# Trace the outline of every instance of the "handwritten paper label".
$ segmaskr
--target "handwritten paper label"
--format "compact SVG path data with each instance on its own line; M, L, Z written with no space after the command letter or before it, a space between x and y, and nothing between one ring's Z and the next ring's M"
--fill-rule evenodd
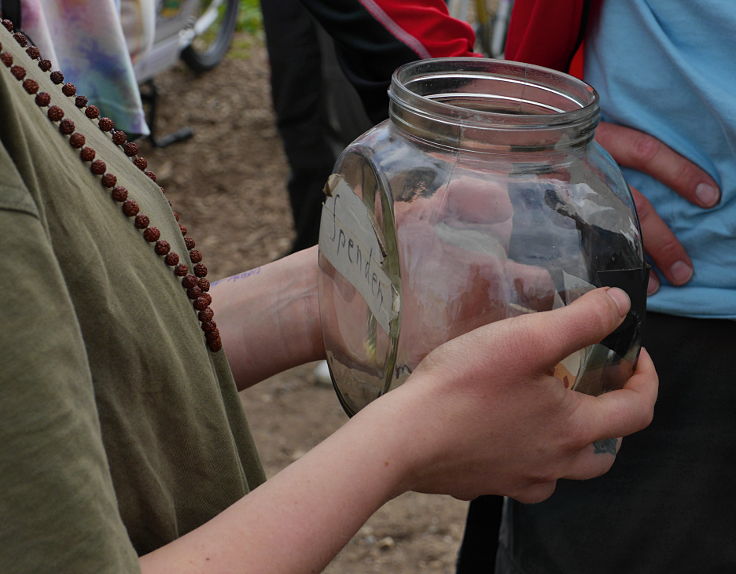
M320 251L344 278L359 291L378 323L385 331L389 333L389 324L398 314L398 295L383 267L385 256L372 223L368 208L342 178L332 176L330 180L330 193L326 198L322 208L319 244Z

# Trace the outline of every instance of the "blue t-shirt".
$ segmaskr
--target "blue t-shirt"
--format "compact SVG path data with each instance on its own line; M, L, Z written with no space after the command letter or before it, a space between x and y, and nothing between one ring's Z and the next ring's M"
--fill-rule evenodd
M693 261L695 273L688 285L677 287L669 285L660 274L662 288L647 301L649 310L693 317L736 318L736 0L610 0L603 3L595 34L586 39L585 78L600 94L603 120L635 128L653 135L709 173L719 185L723 197L718 206L707 210L692 204L649 176L631 169L623 170L628 182L646 195L686 248Z

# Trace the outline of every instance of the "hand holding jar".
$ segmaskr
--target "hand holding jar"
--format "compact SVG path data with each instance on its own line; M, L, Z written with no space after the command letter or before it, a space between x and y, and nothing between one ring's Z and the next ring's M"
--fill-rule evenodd
M478 326L512 316L563 307L594 287L617 286L628 292L632 308L616 332L563 362L559 376L571 388L595 395L621 387L633 371L640 346L647 274L639 225L632 196L615 161L593 140L599 116L597 93L585 82L558 72L514 62L462 58L418 61L399 68L392 79L390 118L351 143L338 160L327 191L320 238L320 299L324 340L333 380L344 407L351 415L377 397L401 384L433 348Z

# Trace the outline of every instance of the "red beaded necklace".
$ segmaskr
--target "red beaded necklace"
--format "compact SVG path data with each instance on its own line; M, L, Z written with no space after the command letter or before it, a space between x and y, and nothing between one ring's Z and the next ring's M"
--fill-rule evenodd
M180 281L197 314L208 348L213 352L219 351L222 347L219 331L213 319L214 313L210 306L212 299L209 293L210 283L206 278L208 271L202 260L202 253L195 248L195 242L187 233L186 227L179 223L179 227L185 242L192 267L192 273L179 255L172 250L168 242L160 238L160 231L152 225L148 216L141 212L137 202L129 198L127 189L117 184L117 177L107 170L106 162L96 157L95 149L85 146L85 136L77 131L73 121L64 117L64 109L51 103L51 94L39 90L39 84L29 77L25 68L14 63L12 54L4 50L0 42L0 60L29 95L35 96L35 103L42 108L47 108L46 115L51 122L57 125L59 131L72 148L78 149L81 161L89 164L90 171L99 178L102 187L109 192L113 202L119 205L123 214L130 219L135 227L141 231L141 237L152 246L153 252L162 258ZM75 97L75 104L101 131L109 134L112 140L132 162L137 167L155 182L157 176L147 169L147 161L138 154L138 147L136 143L128 141L127 136L123 131L115 129L111 118L101 117L97 107L89 104L86 97L76 94L76 87L71 83L64 83L64 76L60 71L50 71L50 80L61 87L61 92L65 97ZM12 22L4 18L1 23L14 37L16 42L23 47L30 58L37 61L41 71L49 72L52 66L50 61L42 58L37 47L31 45L24 34L15 31ZM180 218L179 213L173 212L178 223ZM158 186L163 194L164 189Z

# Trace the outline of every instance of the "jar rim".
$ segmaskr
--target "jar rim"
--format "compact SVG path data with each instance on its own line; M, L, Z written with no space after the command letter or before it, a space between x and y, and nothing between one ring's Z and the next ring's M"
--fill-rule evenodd
M531 64L507 60L473 57L431 58L410 62L397 68L393 74L389 94L391 102L420 115L485 129L521 130L558 128L591 122L597 123L599 111L599 97L597 91L584 81L563 72ZM441 78L452 78L468 80L492 80L500 84L504 82L522 91L529 88L541 94L548 94L565 106L553 105L533 99L527 100L518 97L506 98L510 104L516 103L519 110L513 112L478 109L450 103L419 93L416 88L422 82L429 82ZM532 106L543 112L525 113ZM466 96L477 95L470 92Z

